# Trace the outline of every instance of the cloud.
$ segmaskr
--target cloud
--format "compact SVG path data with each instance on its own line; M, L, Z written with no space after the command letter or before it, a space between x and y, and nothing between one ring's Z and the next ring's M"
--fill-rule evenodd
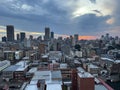
M96 0L90 0L91 2L92 3L96 3Z
M104 15L98 10L92 10L95 12L99 14L100 15Z
M88 35L88 34L92 35L96 35L96 33L101 33L101 34L105 32L110 32L110 31L109 27L113 27L117 25L118 27L119 23L119 21L120 15L119 17L120 12L119 8L119 0L74 0L68 0L70 1L64 0L0 0L0 25L4 26L8 24L12 24L18 29L25 31L31 32L33 31L43 33L44 31L45 26L47 26L51 28L51 31L53 31L58 34L63 34L67 35L77 33L81 35L82 34Z
M114 25L115 19L113 17L109 19L105 22L112 25L113 23Z
M77 17L78 27L80 32L87 32L88 36L90 34L91 36L93 32L95 34L104 30L101 28L109 27L109 26L106 22L106 20L110 19L112 17L108 16L97 16L94 14L87 14L82 16L78 18Z

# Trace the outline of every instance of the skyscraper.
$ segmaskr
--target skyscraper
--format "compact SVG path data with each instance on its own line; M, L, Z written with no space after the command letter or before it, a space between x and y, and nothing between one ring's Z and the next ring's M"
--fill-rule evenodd
M51 32L51 39L54 39L54 32Z
M24 40L26 36L25 32L20 32L20 40L23 41Z
M78 34L74 34L74 45L78 43L78 39L79 35Z
M20 35L18 33L17 35L17 41L21 40L20 39Z
M49 27L45 27L45 38L43 39L48 40L50 39L50 28Z
M7 41L14 41L14 26L10 25L8 25L6 26L7 34Z

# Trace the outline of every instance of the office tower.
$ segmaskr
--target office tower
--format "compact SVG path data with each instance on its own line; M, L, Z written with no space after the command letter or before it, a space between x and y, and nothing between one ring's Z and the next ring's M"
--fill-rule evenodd
M106 33L105 39L107 40L105 41L109 41L110 38L109 33Z
M7 40L6 36L2 37L2 42L6 42Z
M51 39L54 39L54 32L51 32Z
M45 27L45 38L43 39L48 40L50 39L50 28L49 27Z
M20 35L18 33L17 35L17 41L21 40L20 39Z
M78 43L78 41L79 35L78 34L74 34L74 45Z
M14 41L14 26L10 25L8 25L6 26L7 32L7 41L11 41L9 42Z
M40 41L42 40L42 36L40 36L36 39Z
M73 37L74 36L70 35L70 45L72 48L73 44Z
M33 36L31 34L29 37L30 40L33 40Z
M23 41L24 41L24 40L26 36L25 32L21 32L20 35L20 40Z

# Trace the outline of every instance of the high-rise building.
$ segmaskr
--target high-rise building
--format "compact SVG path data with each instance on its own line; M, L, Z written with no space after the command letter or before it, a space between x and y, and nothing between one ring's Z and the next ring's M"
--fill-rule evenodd
M20 35L20 40L23 41L24 40L26 36L25 32L21 32Z
M33 36L31 34L29 37L30 40L33 40Z
M54 32L51 32L51 39L54 39Z
M17 41L21 40L20 39L20 35L18 33L17 35L16 38L17 36Z
M10 25L8 25L6 26L7 34L7 41L14 41L14 26Z
M50 39L50 28L49 27L45 27L45 38L43 39L48 40Z
M6 36L2 37L2 42L6 42L7 40Z
M78 34L74 34L74 45L78 43L78 41L79 35Z

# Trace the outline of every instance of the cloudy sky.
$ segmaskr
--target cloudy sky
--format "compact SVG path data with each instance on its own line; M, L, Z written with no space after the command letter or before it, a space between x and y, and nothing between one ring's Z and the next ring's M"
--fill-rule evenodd
M101 35L107 33L111 33L109 34L114 36L118 35L119 37L120 31L120 9L119 11L120 5L119 6L120 0L0 0L0 36L4 36L5 34L5 26L8 25L14 25L16 33L21 32L19 31L24 31L29 34L38 35L43 35L45 26L46 27L50 27L51 29L52 32L53 30L56 34L63 35L68 35L79 34L80 36L97 37Z

